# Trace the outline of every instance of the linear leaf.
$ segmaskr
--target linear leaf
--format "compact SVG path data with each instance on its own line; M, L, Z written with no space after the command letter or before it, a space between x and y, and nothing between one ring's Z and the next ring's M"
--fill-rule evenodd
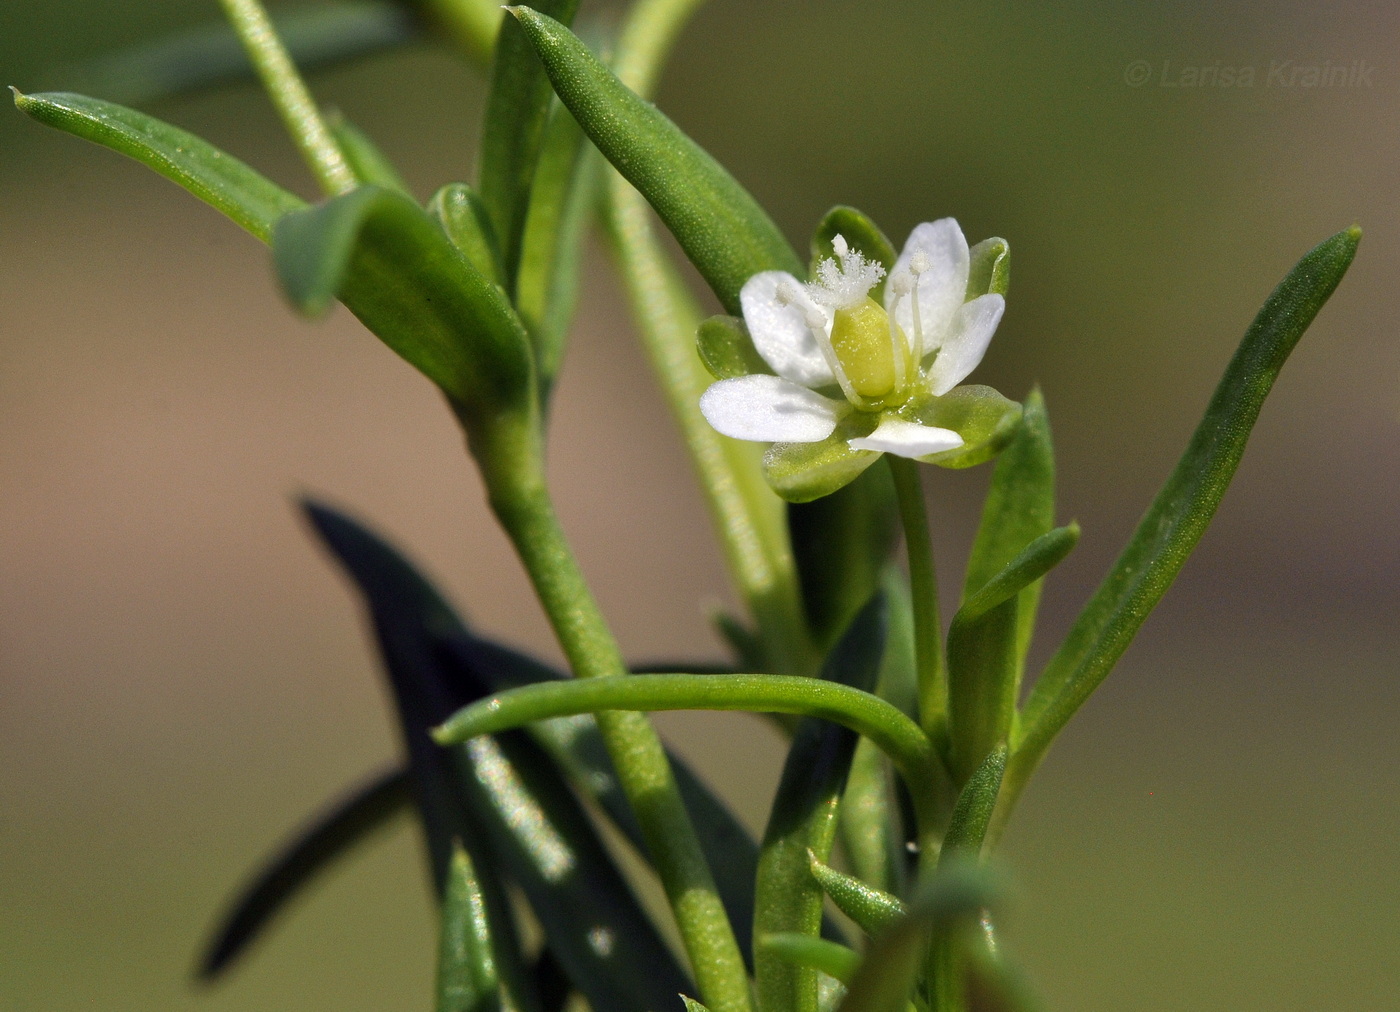
M514 294L532 188L543 143L551 98L549 81L523 29L515 18L505 18L498 33L480 148L479 189L500 243L508 290ZM543 11L566 26L571 22L578 6L578 0L539 0Z
M467 852L458 844L454 849L442 908L437 981L437 1012L499 1012L502 1003L492 948L492 935L484 893Z
M980 854L997 801L1007 762L1008 748L1003 744L994 749L979 765L960 792L952 813L939 856L939 867L943 868L962 859L976 859Z
M823 972L844 984L850 983L859 967L861 960L859 954L844 945L810 935L796 932L777 932L760 937L759 954L780 961L795 969Z
M190 133L135 110L101 100L70 93L22 94L15 90L15 107L38 121L126 155L170 179L264 242L270 241L274 224L287 213L306 207L303 200L271 182L250 167Z
M462 709L433 732L440 744L453 744L481 734L492 734L533 721L605 710L660 711L692 709L790 713L824 719L850 728L872 739L889 755L916 791L937 766L931 741L905 714L872 694L816 678L748 674L732 675L665 674L661 675L633 675L624 679L596 679L534 685L501 693Z
M739 289L753 274L770 269L786 270L798 277L804 273L802 262L765 212L728 172L655 107L624 86L580 40L557 21L527 7L509 7L538 52L556 92L604 156L647 198L730 314L739 314Z
M1034 687L1025 708L1008 777L1008 797L1012 801L1061 728L1103 680L1175 578L1204 531L1226 491L1266 397L1294 346L1340 282L1354 257L1361 232L1355 226L1328 239L1307 253L1274 290L1245 334L1183 456L1117 562L1079 616L1066 639Z
M875 936L890 928L909 911L906 905L895 896L836 870L821 862L814 853L809 853L812 876L841 911L849 917L868 935Z
M532 187L515 287L515 304L533 339L542 399L546 399L562 363L568 329L576 304L582 241L599 193L603 163L567 110L557 104L549 121Z
M758 846L740 822L685 761L668 750L668 756L679 788L716 881L717 888L746 959L750 959ZM530 724L531 734L552 757L577 790L599 806L644 859L648 857L641 830L624 795L594 719L589 714ZM548 681L565 681L564 675L524 655L468 634L453 636L443 642L454 663L471 667L497 690Z
M949 670L949 762L956 781L961 784L998 744L1007 741L1011 733L1019 689L1019 649L1018 622L1025 592L1037 584L1077 543L1080 528L1074 523L1039 536L978 591L965 601L950 625L947 646Z
M1021 429L997 462L970 557L963 589L963 600L982 588L1034 539L1050 531L1054 525L1055 491L1055 467L1051 432L1042 394L1034 387L1024 403ZM1036 619L1042 584L1036 581L1020 593L1017 615L1016 683L1020 685Z
M381 187L365 186L279 220L273 238L274 261L285 292L304 313L321 313L337 295L382 341L439 386L460 410L483 416L525 408L533 396L528 335L501 290L478 272L433 219L409 198Z
M811 874L811 857L828 858L835 838L838 810L859 736L846 728L808 717L798 725L789 749L762 842L755 893L755 935L791 933L816 937L821 928L822 890ZM870 691L875 688L885 644L886 612L883 596L876 594L852 621L823 664L821 676L828 681ZM818 986L816 974L760 947L755 955L755 990L759 1008L817 1012Z
M647 918L554 763L526 734L510 734L477 740L461 748L442 750L433 745L425 731L453 710L488 692L490 686L470 669L443 665L438 647L440 635L463 631L461 622L432 587L381 542L331 510L312 505L307 508L317 529L365 593L399 708L402 727L418 779L437 788L423 809L435 851L441 850L442 828L465 827L454 835L468 847L484 888L500 889L499 874L487 875L477 849L493 856L523 890L551 948L575 986L594 1007L641 1011L659 1007L690 984ZM510 927L508 916L489 903L499 967L503 956L516 962L513 972L499 971L514 999L519 988L518 943L498 937Z
M930 880L920 885L909 905L909 914L873 941L837 1012L905 1012L928 949L930 938L939 939L960 922L977 917L981 911L996 904L999 898L998 884L985 869L961 862L955 862L944 868L940 867Z
M412 804L411 778L408 770L397 767L379 775L353 791L313 821L286 844L252 877L219 921L219 926L199 965L198 974L201 979L214 979L236 960L290 900L336 860Z
M499 246L484 204L478 194L466 184L454 183L441 187L429 201L428 211L477 270L492 283L504 288L504 269L500 260Z

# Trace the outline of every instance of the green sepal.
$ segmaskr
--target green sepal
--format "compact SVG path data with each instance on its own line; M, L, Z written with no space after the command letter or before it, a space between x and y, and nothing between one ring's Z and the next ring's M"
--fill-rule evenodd
M975 860L979 858L997 802L1006 767L1008 754L1007 746L1003 743L995 748L978 766L959 793L943 841L939 857L939 870L963 860Z
M533 340L542 400L546 400L563 361L568 329L576 306L582 242L599 194L603 162L566 109L556 103L547 127L533 182L514 288L516 306Z
M685 994L681 994L680 997L684 1005L686 1012L709 1012L709 1009L703 1004L696 1000L691 998Z
M827 650L854 616L879 588L881 577L898 538L899 516L894 485L886 468L870 468L839 490L807 502L790 504L787 511L790 537L812 639L819 650Z
M781 497L791 503L807 503L832 493L851 483L880 458L881 454L875 451L851 449L848 440L868 436L879 421L873 414L852 411L839 421L833 434L823 441L810 443L774 443L763 456L763 473L771 488Z
M754 374L774 374L772 369L761 357L742 318L717 314L702 321L697 331L697 350L701 360L711 375L718 380L734 378Z
M48 93L25 95L15 90L15 107L39 122L98 144L136 160L169 179L225 215L260 240L270 242L275 223L286 214L307 207L303 200L278 186L247 165L192 134L133 109L72 93Z
M993 237L983 240L972 247L969 252L970 257L969 272L965 302L986 294L998 294L1005 296L1009 288L1010 272L1010 256L1009 245L1005 239Z
M515 19L504 17L496 41L490 89L485 110L479 160L479 191L499 241L508 289L513 295L523 248L525 228L535 176L543 146L551 99L549 81L526 34ZM540 0L541 7L564 24L572 22L579 0Z
M1015 436L1023 414L1021 405L1006 398L991 387L980 385L957 386L942 396L917 397L899 411L900 417L921 424L956 431L964 440L963 446L918 458L922 462L955 469L972 467L991 459L1003 450Z
M1040 536L976 593L967 599L951 621L947 643L949 678L949 766L956 782L962 783L993 749L1010 738L1019 692L1020 663L1018 624L1024 590L1036 584L1073 549L1079 538L1079 527L1073 523Z
M850 984L860 966L861 958L858 953L839 943L795 932L776 932L759 937L758 943L760 952L766 956L784 962L795 968L819 971L844 984Z
M897 258L894 246L876 224L862 212L852 207L839 205L827 212L815 230L811 242L809 276L815 276L819 262L835 257L833 242L835 235L841 235L852 249L884 267L886 273L871 291L870 296L877 302L882 302L885 284Z
M574 34L556 20L526 7L508 7L533 43L557 94L605 157L648 200L730 314L740 313L739 292L750 276L765 270L783 270L800 277L804 264L763 209L725 169L658 110L622 84Z
M412 193L398 170L371 138L347 119L341 111L335 111L327 117L327 125L356 178L361 185L375 184L400 193L412 199Z
M534 393L529 338L501 289L480 273L426 212L404 195L376 186L366 186L280 220L272 242L277 274L291 302L307 314L323 312L336 295L387 345L439 386L466 417L491 417L528 411Z
M811 873L826 894L844 914L851 918L866 935L875 936L889 929L908 912L905 904L893 895L834 869L821 861L815 853L808 852Z
M502 1006L500 989L495 966L491 930L485 898L470 858L459 842L454 845L441 914L436 991L436 1012L499 1012Z
M201 980L215 979L235 961L297 894L332 864L381 827L412 807L412 782L409 770L397 766L348 794L291 839L253 875L222 916L196 972Z
M464 183L453 183L441 187L430 200L427 206L428 213L437 221L451 240L481 274L494 284L504 288L504 277L497 240L484 204L474 189Z
M130 105L141 105L227 83L255 79L255 72L236 33L223 20L54 71L50 77L79 92L109 96L110 100ZM272 14L275 28L295 64L304 74L319 68L375 54L410 43L422 34L422 23L404 4L379 0L354 0L325 7Z
M1034 686L1023 710L1008 778L1008 795L1013 801L1055 737L1111 670L1147 617L1174 580L1210 522L1234 474L1267 395L1292 350L1340 282L1354 257L1362 232L1354 226L1323 241L1306 254L1272 292L1244 336L1183 455L1118 560L1078 616L1067 637Z
M762 841L755 891L755 937L791 932L816 937L821 928L822 890L811 874L812 855L825 860L834 844L839 806L858 738L854 731L819 720L805 719L796 727ZM826 658L821 671L822 679L870 692L875 688L885 644L885 602L878 593L860 610ZM816 975L760 948L755 955L755 992L760 1008L807 1012L817 1012L818 992Z
M933 876L918 887L910 901L908 915L873 940L838 1012L906 1012L932 938L936 941L946 938L960 925L975 920L983 910L998 904L1001 891L995 878L984 868L965 861L955 861L944 867L940 866Z

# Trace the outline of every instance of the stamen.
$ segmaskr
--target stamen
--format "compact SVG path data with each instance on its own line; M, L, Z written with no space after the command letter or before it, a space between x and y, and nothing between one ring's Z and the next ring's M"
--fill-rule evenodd
M924 338L919 303L919 291L918 276L929 268L927 257L922 251L916 251L911 258L910 266L912 277L910 281L911 312L914 332L913 359L916 371L922 367L924 352Z
M826 331L826 318L817 308L811 307L804 312L805 321L844 395L851 403L859 405L865 403L857 393L847 377Z
M930 259L926 251L922 249L916 249L911 256L909 264L910 272L917 277L919 275L931 269L931 264Z

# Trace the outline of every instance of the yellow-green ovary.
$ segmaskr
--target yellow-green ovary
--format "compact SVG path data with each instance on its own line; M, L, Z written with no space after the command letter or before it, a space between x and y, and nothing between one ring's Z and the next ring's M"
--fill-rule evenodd
M830 339L832 348L855 392L864 398L877 399L885 397L894 392L897 376L889 320L884 310L868 296L862 303L852 308L836 310Z

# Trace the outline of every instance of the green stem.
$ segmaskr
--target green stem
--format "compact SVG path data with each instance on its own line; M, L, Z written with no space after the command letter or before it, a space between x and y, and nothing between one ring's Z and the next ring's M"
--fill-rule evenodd
M671 905L701 994L712 1012L750 1012L747 972L740 951L660 740L643 712L610 711L596 714L599 728ZM558 521L544 481L535 435L525 426L502 424L483 434L490 445L474 447L486 481L493 510L516 547L576 677L611 680L628 674L621 653L587 584Z
M920 723L933 740L940 743L946 736L948 695L947 674L943 656L936 575L931 541L918 463L910 459L887 453L886 457L894 480L906 542L913 608Z
M721 540L731 575L748 605L773 668L786 674L809 674L818 661L810 640L783 505L761 478L759 447L720 437L699 413L698 399L712 381L695 351L695 333L701 319L701 309L672 267L656 236L647 202L615 171L609 171L604 214L608 233L637 324L654 369L689 450ZM667 55L684 24L705 0L640 0L622 30L613 67L619 79L643 97L651 96Z
M338 145L259 0L221 0L225 13L241 41L276 109L314 176L327 195L337 195L354 189L357 184L355 174Z

